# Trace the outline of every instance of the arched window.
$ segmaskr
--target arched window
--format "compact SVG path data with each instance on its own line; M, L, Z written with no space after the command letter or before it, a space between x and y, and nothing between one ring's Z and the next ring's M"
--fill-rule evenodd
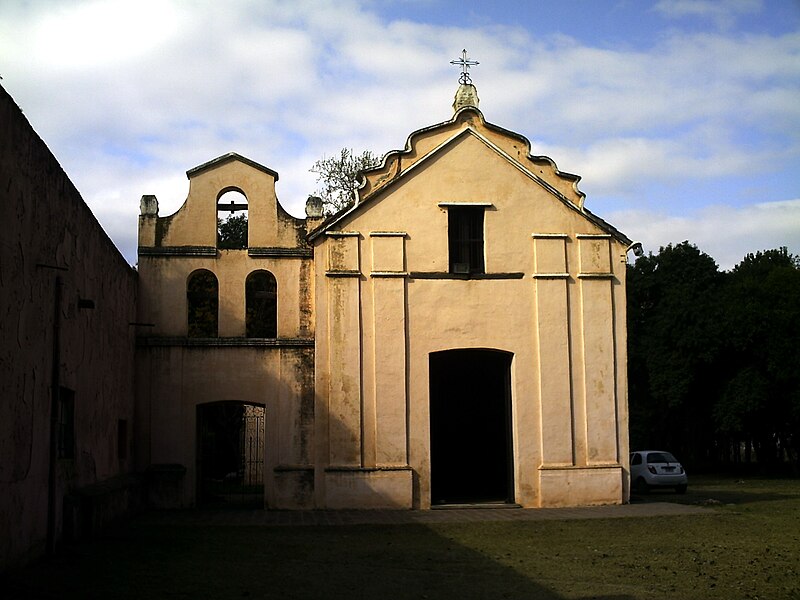
M218 282L216 276L208 270L201 269L193 272L189 277L187 283L187 301L188 337L218 337Z
M222 249L244 249L248 247L248 202L246 196L239 190L235 188L230 188L222 192L217 201L217 225L218 235L217 248Z
M251 272L246 281L246 337L277 338L277 283L273 274L264 270Z

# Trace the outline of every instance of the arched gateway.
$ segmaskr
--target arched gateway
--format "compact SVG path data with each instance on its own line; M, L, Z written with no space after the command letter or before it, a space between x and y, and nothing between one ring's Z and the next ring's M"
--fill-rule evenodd
M223 401L197 405L197 469L198 477L197 504L209 506L241 506L264 507L264 454L265 450L264 425L265 407L234 401Z

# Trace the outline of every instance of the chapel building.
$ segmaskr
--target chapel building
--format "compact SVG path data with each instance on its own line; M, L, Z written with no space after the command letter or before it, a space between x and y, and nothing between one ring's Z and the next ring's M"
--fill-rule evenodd
M403 150L388 152L379 166L364 172L354 205L324 220L317 199L309 198L306 220L292 217L281 208L275 193L277 172L236 154L225 155L188 171L189 193L184 205L173 215L160 217L156 197L143 195L139 225L139 331L136 360L137 466L150 474L150 503L170 507L239 502L279 509L340 508L428 508L447 505L494 503L539 507L624 503L629 498L625 274L631 240L587 209L575 175L560 172L551 159L532 155L528 139L485 121L474 86L465 80L457 92L452 119L411 133ZM220 248L218 218L247 210L247 242L235 248Z

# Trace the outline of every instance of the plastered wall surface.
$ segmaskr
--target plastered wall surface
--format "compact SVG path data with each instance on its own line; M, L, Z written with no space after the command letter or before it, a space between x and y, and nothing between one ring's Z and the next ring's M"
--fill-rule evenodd
M152 200L143 204L139 225L140 319L148 328L140 332L137 357L140 440L137 462L142 470L161 465L179 465L187 470L166 506L195 506L197 498L197 407L228 400L265 407L264 505L273 508L313 507L313 363L313 254L305 239L307 222L284 213L274 192L277 173L237 155L227 155L189 171L189 195L176 214L160 217ZM269 340L246 338L246 278L255 271L269 271L277 283L277 337ZM187 283L191 274L199 270L211 271L218 281L218 338L196 340L188 337ZM246 249L217 249L217 201L229 190L241 192L247 200L248 240Z
M399 479L405 464L414 472L411 490L385 492L391 503L411 497L411 507L430 507L430 421L429 358L432 352L460 348L493 349L512 353L512 424L515 502L530 507L626 502L627 410L624 297L626 238L601 221L587 217L573 176L561 176L551 161L526 159L526 145L513 135L485 125L478 111L467 110L456 116L453 122L412 134L405 152L387 157L383 166L368 174L359 206L315 238L317 257L326 257L326 270L316 269L317 332L330 332L317 340L317 414L329 420L318 425L320 460L341 478L341 465L364 477L382 467L394 467ZM460 205L484 205L485 277L448 277L448 209ZM333 492L341 498L340 482ZM356 490L350 502L358 503Z
M0 568L43 554L48 532L48 513L53 511L52 535L57 543L63 532L63 499L69 492L133 471L134 365L135 335L130 323L136 320L136 274L108 238L61 167L4 90L0 91L0 185L3 191L0 212L4 232L0 240L0 498ZM52 392L62 387L74 394L74 458L57 460L52 505L49 496L50 443ZM128 436L120 449L120 429Z

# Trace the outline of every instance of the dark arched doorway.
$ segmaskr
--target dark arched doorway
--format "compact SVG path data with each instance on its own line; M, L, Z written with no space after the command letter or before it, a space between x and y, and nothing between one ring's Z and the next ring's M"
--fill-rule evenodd
M277 283L275 277L271 272L264 270L258 270L249 274L245 284L246 306L246 337L277 338Z
M466 349L431 353L429 357L431 441L431 500L434 505L448 504L514 502L511 422L510 371L512 354L496 350Z
M217 277L210 271L203 269L198 269L190 274L187 283L187 311L188 337L218 337L218 308L219 304L218 283Z
M198 504L203 506L232 507L264 507L264 457L265 447L264 432L265 410L263 406L233 401L197 405L197 444Z

